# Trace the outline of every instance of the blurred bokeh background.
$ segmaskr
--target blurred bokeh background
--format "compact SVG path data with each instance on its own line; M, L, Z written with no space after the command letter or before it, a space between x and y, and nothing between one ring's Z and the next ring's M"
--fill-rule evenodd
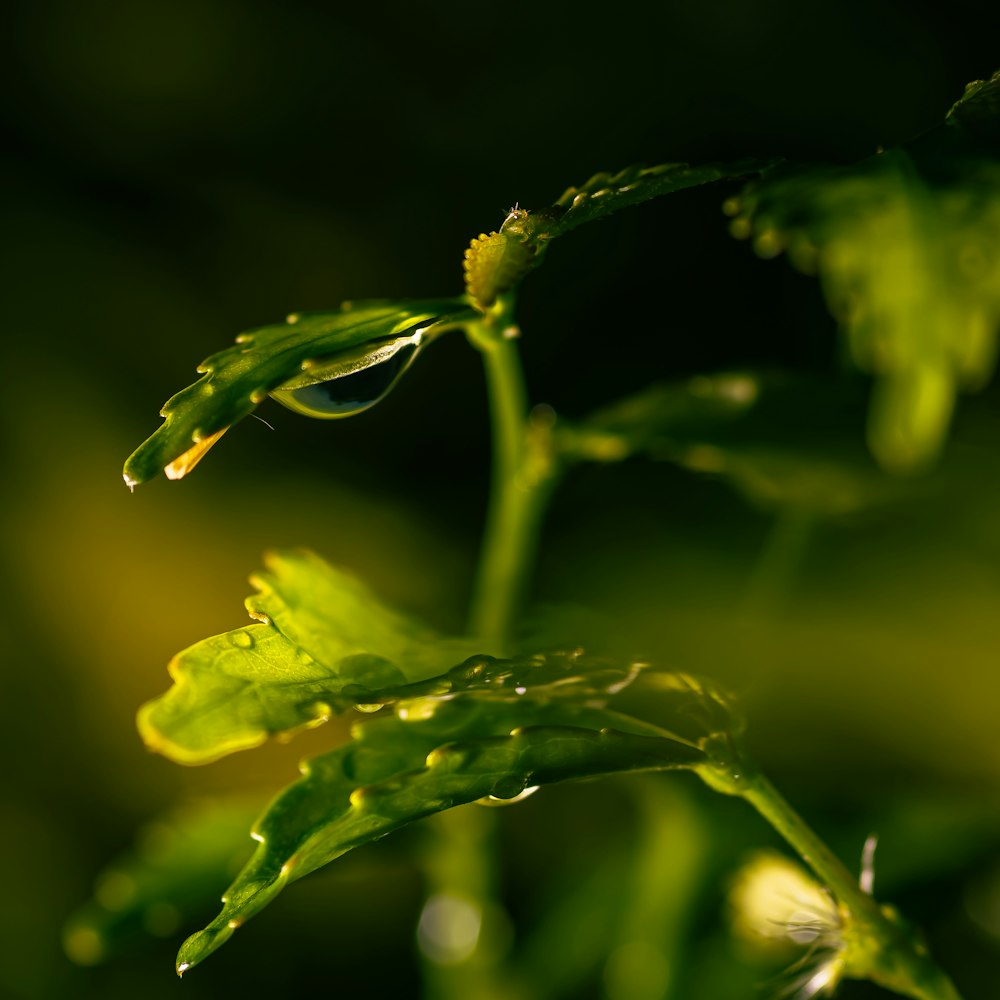
M384 404L350 422L310 422L270 404L231 432L188 480L127 490L119 477L123 458L158 425L157 408L241 330L349 298L435 296L461 290L461 253L471 236L497 227L512 204L538 208L596 171L633 163L769 155L846 162L936 125L969 80L990 75L1000 59L972 4L860 0L640 4L601 11L568 4L282 4L241 0L20 0L9 7L3 93L3 460L0 858L0 995L10 998L282 996L319 988L349 996L420 996L417 938L429 830L406 831L300 883L178 988L171 966L177 942L211 912L226 875L184 913L155 912L117 954L92 967L72 964L60 943L64 920L91 895L96 874L158 814L234 791L254 808L293 776L298 758L337 742L334 728L197 770L149 756L134 731L135 707L166 688L165 664L180 647L242 623L246 579L267 547L304 544L364 577L384 597L446 629L461 628L485 501L489 444L479 360L457 336L434 345ZM871 466L857 502L806 512L669 464L640 461L577 470L553 500L533 595L547 622L577 623L596 647L718 677L746 693L753 748L791 799L853 864L869 831L881 832L877 886L922 925L968 998L993 996L1000 966L1000 485L998 392L962 401L948 447L934 471L913 480L885 482ZM774 840L749 811L680 779L641 791L628 782L555 789L505 813L497 834L504 906L535 991L497 995L645 1000L747 998L774 970L746 956L725 930L725 886L747 850ZM556 246L522 291L523 348L531 394L572 417L661 378L748 367L840 378L840 347L816 283L730 239L719 206L732 187L682 193L583 230ZM807 483L820 476L812 437L862 447L864 385L846 373L837 401L762 420L750 442L766 450L793 433ZM661 949L629 939L628 922L661 929ZM623 885L660 889L637 903ZM849 983L845 998L882 995Z

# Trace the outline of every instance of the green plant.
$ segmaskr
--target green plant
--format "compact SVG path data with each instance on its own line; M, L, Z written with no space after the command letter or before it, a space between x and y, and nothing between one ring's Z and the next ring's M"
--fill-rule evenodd
M138 713L146 744L178 762L200 764L321 723L351 709L376 716L354 727L347 745L310 761L301 777L274 800L254 828L257 850L228 890L220 916L182 945L179 974L205 959L290 882L414 820L477 801L516 801L544 784L617 772L689 770L717 792L746 799L800 855L817 879L761 867L741 897L751 923L813 945L812 960L794 988L800 998L830 992L843 977L867 979L915 1000L954 1000L959 994L900 915L872 896L870 856L858 881L795 813L747 755L742 719L731 695L710 681L645 663L605 661L574 648L526 648L519 626L546 501L570 466L645 454L729 477L740 490L784 508L793 534L807 519L849 508L886 484L874 471L812 453L759 453L729 445L719 430L740 421L759 401L788 391L781 382L757 373L719 373L680 384L661 383L575 422L527 402L518 355L517 289L542 261L553 239L619 210L687 187L753 177L726 205L735 236L750 237L762 257L786 251L796 267L819 276L857 367L874 377L868 434L871 451L891 474L912 474L930 466L942 446L958 389L981 387L992 373L1000 311L1000 75L970 88L940 127L909 144L848 167L830 168L755 161L692 168L677 164L598 175L539 212L513 208L497 232L474 239L465 254L466 294L444 299L344 304L337 312L290 316L287 323L251 331L199 366L204 377L165 404L163 425L127 460L124 475L131 489L162 472L174 480L187 475L227 430L269 396L301 414L321 418L347 417L378 403L428 342L458 330L483 357L495 444L492 495L466 636L447 638L383 605L364 585L305 550L270 554L246 606L255 623L205 640L180 653L169 666L175 686ZM768 881L788 876L805 902L791 913L766 902Z

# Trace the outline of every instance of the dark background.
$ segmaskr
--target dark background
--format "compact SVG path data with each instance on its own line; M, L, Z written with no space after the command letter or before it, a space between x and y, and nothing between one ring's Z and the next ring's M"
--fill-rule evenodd
M449 295L461 290L461 253L471 236L497 227L512 204L539 208L596 171L630 164L767 155L847 162L936 125L969 81L994 72L1000 55L978 5L874 2L687 2L586 8L561 4L307 5L204 0L38 0L9 10L3 64L4 318L3 459L2 732L0 995L8 997L287 995L318 987L348 995L418 995L412 931L421 897L404 836L344 860L345 872L302 883L178 988L170 967L179 935L131 944L119 959L93 969L76 968L61 953L60 928L108 859L130 843L134 829L177 800L248 787L264 797L291 777L296 759L336 740L331 732L191 771L146 754L133 729L134 708L166 687L165 663L178 648L241 623L245 580L267 547L304 543L364 576L383 596L451 630L461 627L484 505L489 448L479 361L457 336L434 345L384 404L351 422L309 422L270 404L230 433L187 481L153 483L130 495L119 480L122 459L158 425L157 407L242 329L353 298ZM540 602L593 609L621 651L711 673L749 691L754 747L780 784L850 860L871 828L880 828L900 902L923 925L969 998L990 996L1000 948L1000 884L996 810L1000 768L997 597L1000 593L996 391L964 404L940 469L903 489L898 502L817 527L781 609L729 628L774 519L715 481L643 462L576 472L553 503L535 591ZM729 239L720 206L726 186L681 194L588 228L555 246L522 291L523 349L531 395L572 416L663 377L749 365L836 372L837 338L815 283ZM510 811L507 851L544 884L560 850L531 840L565 836L584 859L631 835L608 819L619 793L607 782ZM758 820L689 788L703 831L725 825L736 847L706 833L711 871L695 956L724 949L714 925L735 852L770 840ZM745 996L738 971L713 992L691 972L690 996ZM599 979L575 995L600 996ZM876 995L849 985L844 997Z

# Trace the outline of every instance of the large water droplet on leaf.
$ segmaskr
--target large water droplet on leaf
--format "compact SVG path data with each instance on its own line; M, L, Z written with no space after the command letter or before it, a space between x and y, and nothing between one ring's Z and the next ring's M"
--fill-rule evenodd
M528 779L527 775L509 774L497 779L492 788L489 798L496 801L509 801L522 798L528 784Z
M360 413L379 402L391 389L412 362L421 345L422 330L415 330L407 336L396 337L365 347L363 353L337 357L326 362L305 363L303 374L269 393L274 399L291 410L314 418L335 419Z
M477 804L492 807L501 807L515 804L523 801L538 791L539 786L528 786L513 796L503 797L492 794L483 798L476 800ZM505 791L510 790L501 788Z

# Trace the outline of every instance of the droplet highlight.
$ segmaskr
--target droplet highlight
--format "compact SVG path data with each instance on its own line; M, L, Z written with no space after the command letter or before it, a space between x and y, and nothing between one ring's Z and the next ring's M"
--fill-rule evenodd
M361 351L350 352L327 359L308 359L302 363L303 374L270 392L271 397L293 411L318 419L333 419L354 415L368 409L384 398L413 361L422 345L424 331L434 320L424 320L403 334L365 345Z

